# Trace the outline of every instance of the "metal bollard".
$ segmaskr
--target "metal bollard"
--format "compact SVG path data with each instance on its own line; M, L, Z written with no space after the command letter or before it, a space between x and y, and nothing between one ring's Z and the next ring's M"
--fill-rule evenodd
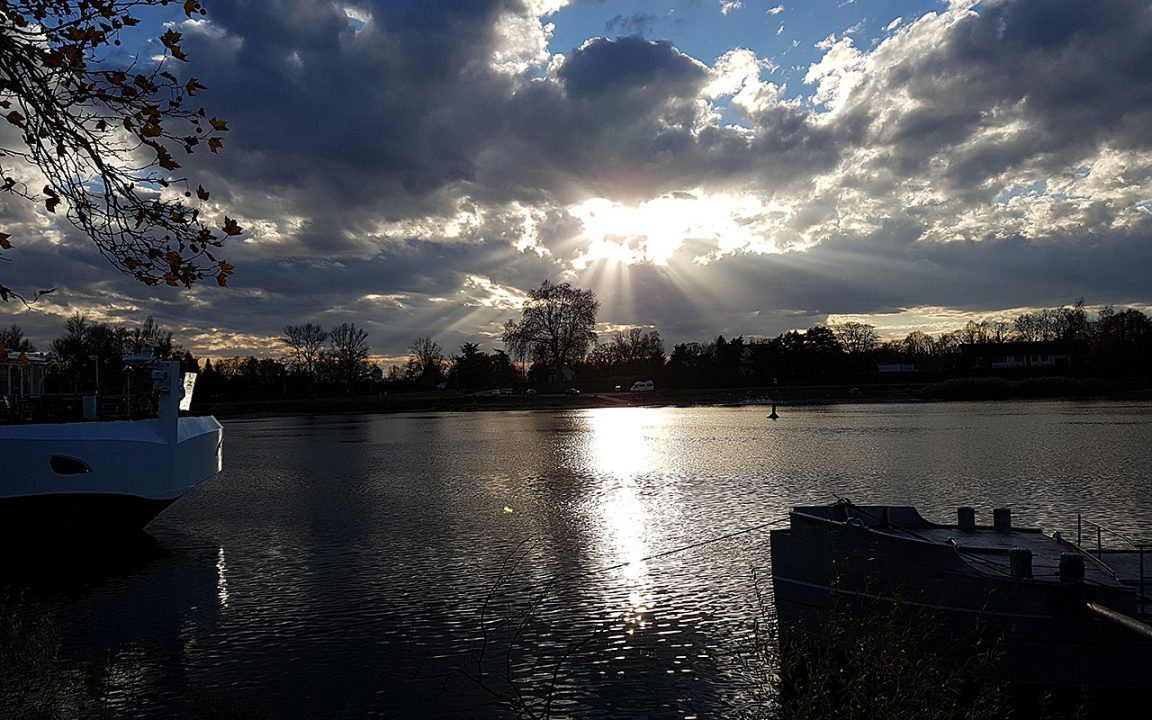
M1077 553L1062 553L1060 557L1059 566L1059 577L1061 582L1068 583L1082 583L1085 578L1085 567L1083 557Z
M1010 568L1011 576L1019 578L1033 578L1033 554L1031 550L1026 548L1012 548L1009 550Z

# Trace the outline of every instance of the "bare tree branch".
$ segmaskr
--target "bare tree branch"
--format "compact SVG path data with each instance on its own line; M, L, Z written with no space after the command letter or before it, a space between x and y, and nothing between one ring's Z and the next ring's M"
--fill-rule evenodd
M67 221L86 234L112 265L148 285L188 286L208 276L225 286L235 267L216 255L224 237L241 233L240 225L226 216L218 233L204 223L199 213L210 193L174 173L181 167L173 155L179 148L190 154L203 142L214 154L220 150L228 123L191 104L191 98L206 87L196 78L180 79L167 68L187 59L180 46L181 34L171 27L158 38L165 48L161 61L141 68L139 59L126 68L109 67L102 51L121 44L121 33L139 23L133 12L140 8L168 4L169 0L0 0L0 117L19 130L20 144L0 148L0 190L35 203L54 215L61 205ZM187 18L205 13L200 1L186 0L182 7ZM29 170L46 181L42 189L28 186L23 179ZM11 235L0 231L0 251L12 251ZM0 297L21 296L0 284Z

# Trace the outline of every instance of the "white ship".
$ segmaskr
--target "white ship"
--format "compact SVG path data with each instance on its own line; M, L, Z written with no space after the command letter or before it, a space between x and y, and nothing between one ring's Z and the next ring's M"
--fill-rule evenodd
M12 423L0 424L0 533L79 534L94 538L140 530L170 504L216 474L222 469L222 427L214 417L179 416L185 388L178 361L158 361L147 356L124 359L137 376L144 378L144 387L137 387L137 400L151 406L154 416L138 419L96 419L96 397L78 398L88 419L77 418L59 422L25 421L9 396L5 408ZM13 379L11 370L6 371L7 389L36 390L31 359L21 358L24 379Z

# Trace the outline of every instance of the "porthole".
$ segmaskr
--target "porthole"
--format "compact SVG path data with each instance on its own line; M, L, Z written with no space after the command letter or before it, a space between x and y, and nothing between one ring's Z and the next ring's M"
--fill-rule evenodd
M91 469L87 464L75 458L59 455L55 455L50 458L50 466L55 473L62 475L69 475L90 473Z

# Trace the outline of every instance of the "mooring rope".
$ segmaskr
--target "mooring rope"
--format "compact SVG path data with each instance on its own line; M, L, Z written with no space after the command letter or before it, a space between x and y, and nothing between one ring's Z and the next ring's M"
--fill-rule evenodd
M520 588L516 593L527 593L550 588L563 582L597 575L629 566L675 555L702 547L730 540L738 537L778 526L783 526L789 522L788 517L767 522L673 548L640 558L576 573L554 577L549 581L538 583Z

